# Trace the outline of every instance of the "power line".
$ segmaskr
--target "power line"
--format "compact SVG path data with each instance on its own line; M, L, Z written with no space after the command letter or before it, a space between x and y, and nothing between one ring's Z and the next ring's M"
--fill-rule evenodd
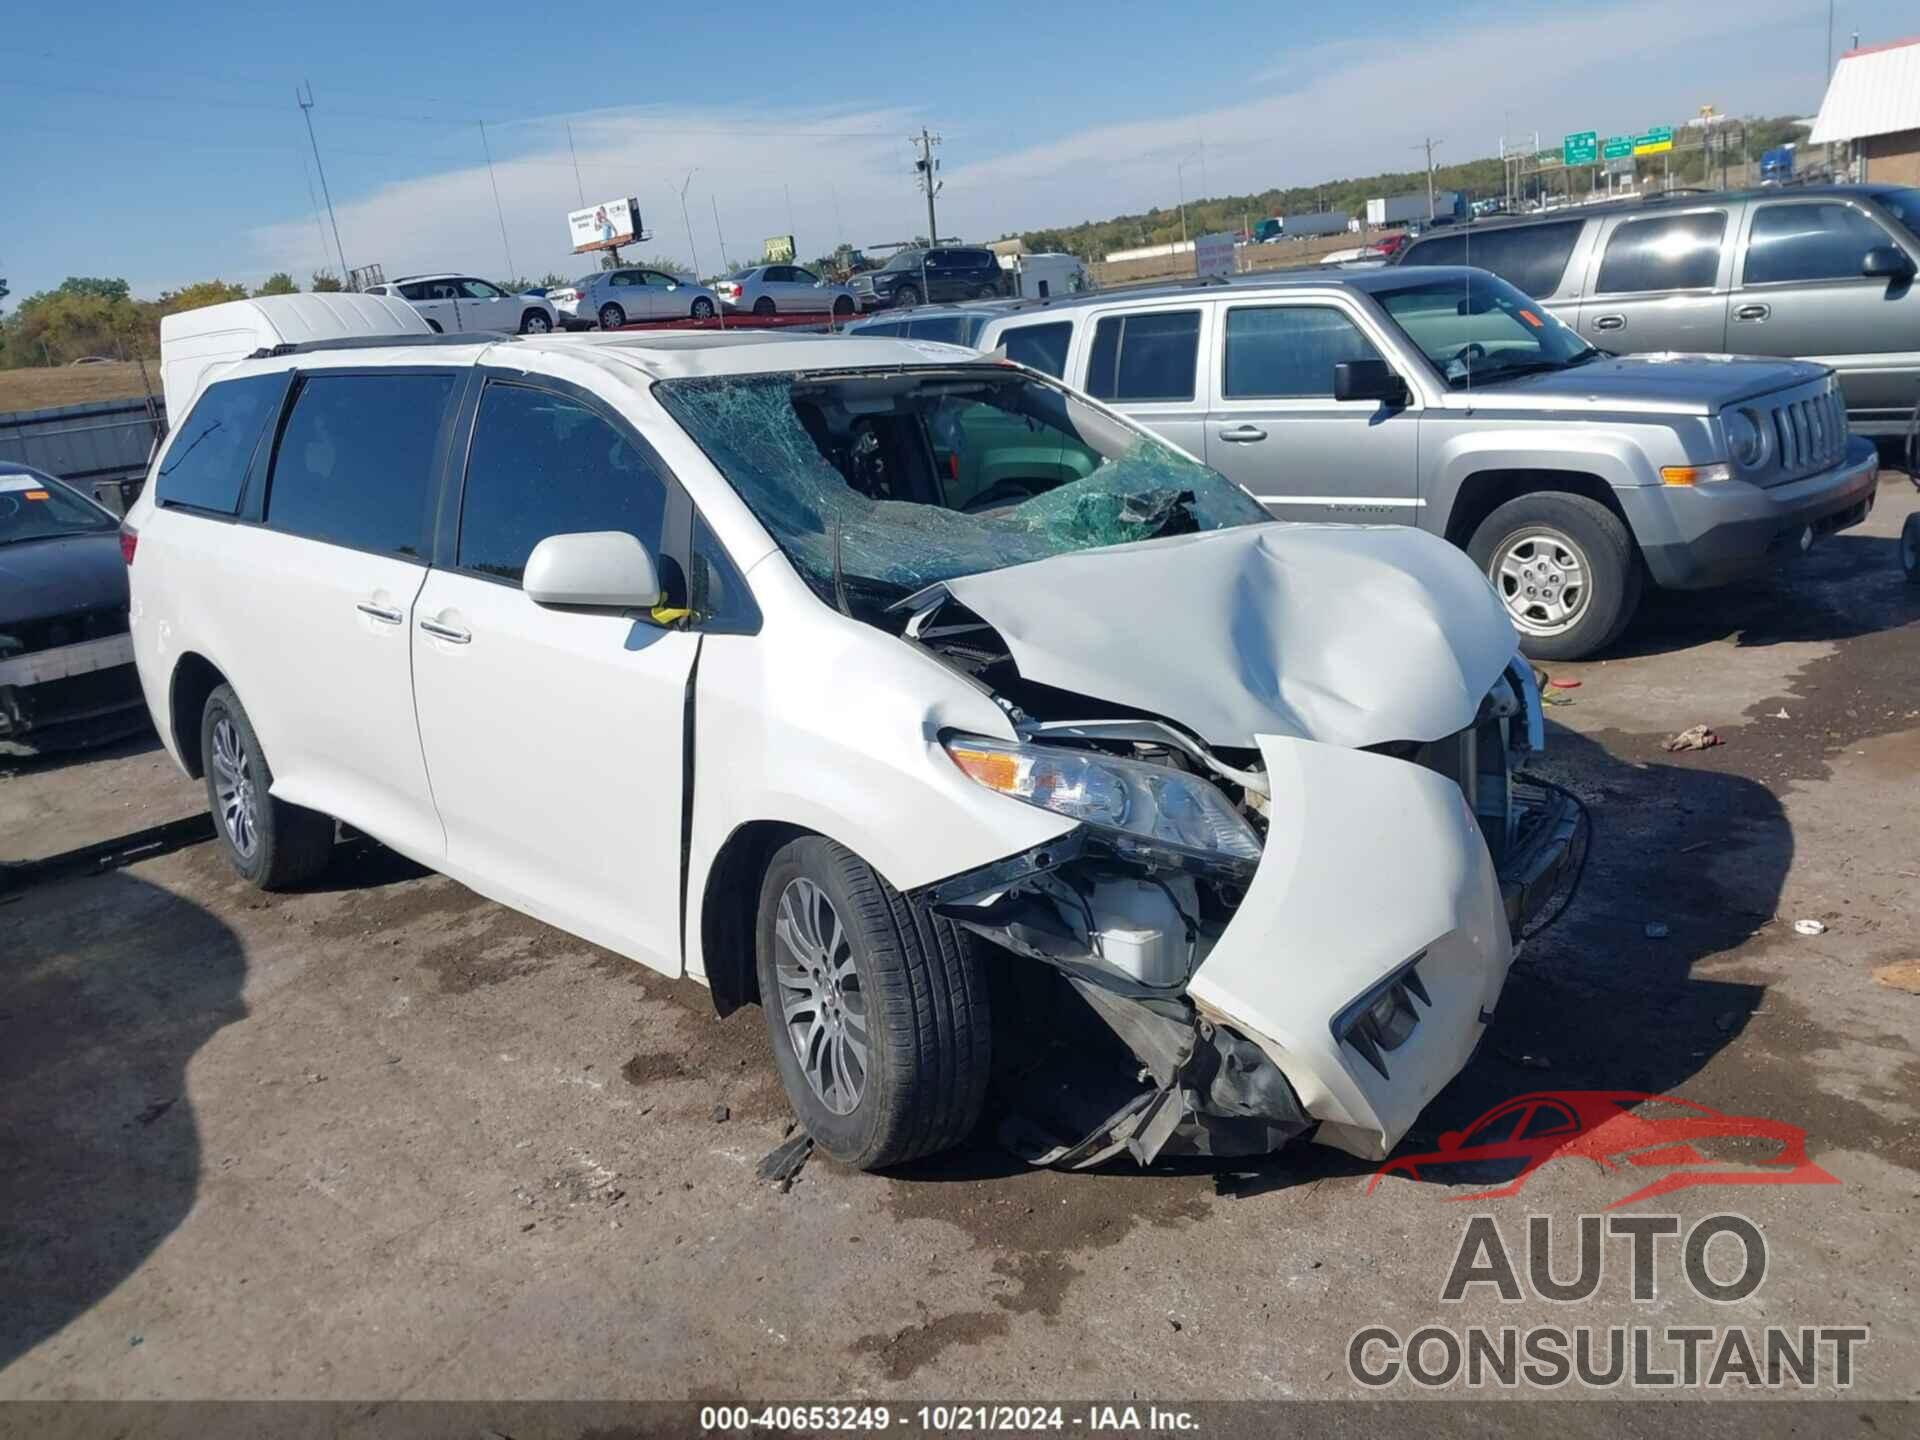
M584 209L584 188L580 170L579 162L570 120L566 124L569 149L575 175L580 204Z

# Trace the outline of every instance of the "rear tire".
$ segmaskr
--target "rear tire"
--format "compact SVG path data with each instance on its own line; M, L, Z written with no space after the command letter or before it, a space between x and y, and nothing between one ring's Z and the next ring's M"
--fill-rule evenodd
M771 316L775 314L777 308L775 303L770 297L762 296L755 301L752 307L752 313L759 316Z
M1519 636L1521 652L1536 660L1578 660L1605 648L1625 630L1638 607L1644 578L1631 535L1622 520L1605 506L1584 496L1552 490L1523 494L1495 509L1472 535L1467 551L1499 593Z
M983 1107L991 1058L991 1019L985 976L967 938L955 925L893 889L854 853L820 836L805 836L774 854L760 889L756 957L760 993L780 1077L799 1119L825 1154L864 1171L894 1165L951 1147L969 1135Z
M1900 539L1900 551L1901 561L1906 580L1909 584L1920 585L1920 511L1908 515L1903 524Z
M329 816L271 797L272 772L250 721L231 686L223 684L212 690L202 711L201 744L209 802L217 834L235 870L256 889L275 890L294 887L321 874L330 858L335 836L334 822Z
M598 315L601 330L615 330L625 325L627 317L622 307L616 303L610 302L602 306Z

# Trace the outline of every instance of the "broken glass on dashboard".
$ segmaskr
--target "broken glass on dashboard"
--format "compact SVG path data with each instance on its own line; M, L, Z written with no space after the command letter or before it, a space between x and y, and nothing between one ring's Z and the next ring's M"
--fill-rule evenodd
M740 494L802 575L830 602L849 595L884 603L931 583L1070 553L1182 533L1262 522L1269 517L1255 500L1217 473L1050 384L1016 371L928 370L697 378L660 382L655 393Z

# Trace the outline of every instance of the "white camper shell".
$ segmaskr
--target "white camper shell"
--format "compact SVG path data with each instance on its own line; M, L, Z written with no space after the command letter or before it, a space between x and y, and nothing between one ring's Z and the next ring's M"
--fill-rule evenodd
M409 303L390 297L340 292L261 297L227 302L165 316L160 323L162 383L169 427L179 424L211 371L277 345L384 335L433 333L425 320Z

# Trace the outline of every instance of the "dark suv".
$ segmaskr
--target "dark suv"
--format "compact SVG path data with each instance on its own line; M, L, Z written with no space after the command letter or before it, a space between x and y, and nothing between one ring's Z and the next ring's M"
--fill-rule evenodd
M880 270L854 275L849 283L862 310L914 306L927 302L947 302L991 298L1005 293L1002 271L993 252L984 248L937 247L929 249L915 248L899 251Z
M1914 412L1920 362L1920 189L1871 184L1787 186L1728 192L1674 192L1640 201L1564 209L1524 218L1459 226L1416 238L1396 258L1400 265L1469 265L1491 271L1541 302L1592 344L1615 353L1700 352L1818 360L1838 371L1853 432L1887 440L1904 434Z

